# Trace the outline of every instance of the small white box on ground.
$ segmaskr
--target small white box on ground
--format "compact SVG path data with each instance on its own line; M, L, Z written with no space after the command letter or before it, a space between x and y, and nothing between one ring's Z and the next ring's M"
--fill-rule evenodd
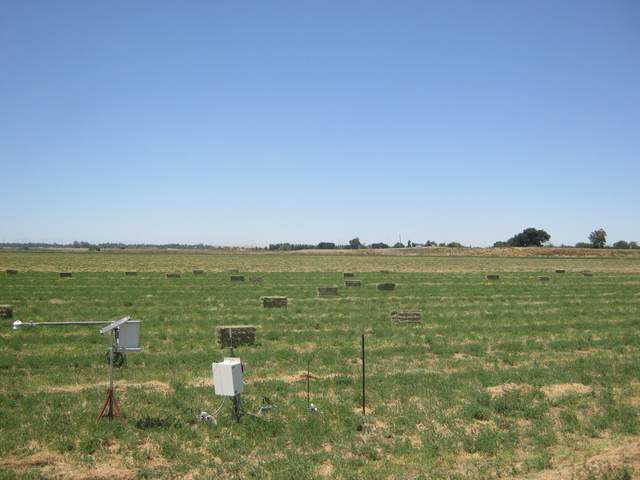
M243 392L243 379L241 359L232 357L225 357L223 361L218 363L212 363L212 371L215 394L221 396L236 396Z

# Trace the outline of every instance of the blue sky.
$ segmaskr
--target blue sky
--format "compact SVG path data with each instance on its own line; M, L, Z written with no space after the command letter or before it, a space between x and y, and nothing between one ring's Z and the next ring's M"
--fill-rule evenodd
M429 239L487 246L533 225L548 230L556 244L586 240L589 231L604 226L611 240L640 240L640 3L633 1L408 1L138 2L124 1L94 2L1 0L0 5L0 167L3 200L0 205L0 241L48 241L201 242L220 245L263 245L270 242L346 241L357 235L365 242Z

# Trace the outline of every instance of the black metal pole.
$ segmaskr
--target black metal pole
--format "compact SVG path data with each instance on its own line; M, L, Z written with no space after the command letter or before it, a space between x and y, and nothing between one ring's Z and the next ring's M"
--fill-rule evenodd
M308 359L307 366L307 402L309 406L310 404L310 359Z
M362 370L362 408L363 416L366 415L366 409L365 404L366 400L365 391L365 336L362 332L361 341L361 348Z

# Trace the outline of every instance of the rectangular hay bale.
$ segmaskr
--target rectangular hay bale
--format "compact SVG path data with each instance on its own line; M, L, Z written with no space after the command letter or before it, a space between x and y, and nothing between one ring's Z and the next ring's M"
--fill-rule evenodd
M0 318L7 319L8 319L12 318L13 314L13 309L11 305L0 305Z
M230 347L233 341L233 347L244 345L254 345L256 338L256 327L251 325L235 325L233 326L220 326L216 327L216 334L218 343L221 349L222 348Z
M495 274L488 274L487 276L486 274L486 279L489 280L498 280L500 278L499 275Z
M353 288L354 287L361 287L361 282L362 281L353 279L351 280L345 280L345 287Z
M402 324L409 323L421 323L421 311L417 310L404 310L400 311L391 311L391 320L396 323Z
M195 275L199 276L204 274L204 270L200 269L194 269L193 271L193 275Z
M18 271L17 269L9 268L10 269L6 269L6 274L11 275L15 275L19 272Z
M563 269L556 269L555 272L556 273L560 274L565 273L565 270Z
M166 278L179 278L181 277L181 273L177 272L169 272L167 273L166 274Z
M125 276L135 276L137 275L137 271L126 271L125 274Z
M73 277L73 273L71 272L59 272L59 277L62 278L69 278Z
M352 272L344 272L343 274L343 278L352 278L354 277L354 273Z
M326 286L324 287L317 287L317 295L318 297L322 297L337 296L338 294L338 288L334 286Z
M244 282L245 280L245 279L244 275L231 275L230 277L230 281L235 282Z
M265 296L261 298L262 304L264 308L287 308L288 302L287 297L279 296Z
M395 283L381 283L377 285L377 289L380 291L393 291L395 288Z

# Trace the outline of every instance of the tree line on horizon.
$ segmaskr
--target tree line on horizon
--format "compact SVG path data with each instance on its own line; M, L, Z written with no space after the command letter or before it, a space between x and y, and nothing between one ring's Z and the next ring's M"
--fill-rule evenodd
M254 250L280 251L289 251L315 249L327 250L340 249L375 249L429 247L470 248L472 246L465 246L458 242L437 242L429 240L423 243L417 243L410 240L405 244L399 241L392 245L382 242L375 242L367 245L361 242L358 236L343 244L323 241L317 244L279 243L273 243L264 248L254 246ZM169 249L227 249L235 247L218 247L202 243L196 244L185 244L175 243L161 244L141 243L133 244L109 242L105 243L94 243L83 241L75 241L71 243L21 242L10 242L0 243L0 248L23 249L64 248L77 248L98 251L102 249L141 249L146 248ZM504 241L498 241L494 243L493 248L518 247L556 247L550 243L551 235L544 230L530 227ZM625 249L640 249L638 242L621 240L615 242L609 247L606 243L607 234L604 229L600 228L590 233L588 237L589 242L579 242L574 245L560 245L559 248L602 248Z

